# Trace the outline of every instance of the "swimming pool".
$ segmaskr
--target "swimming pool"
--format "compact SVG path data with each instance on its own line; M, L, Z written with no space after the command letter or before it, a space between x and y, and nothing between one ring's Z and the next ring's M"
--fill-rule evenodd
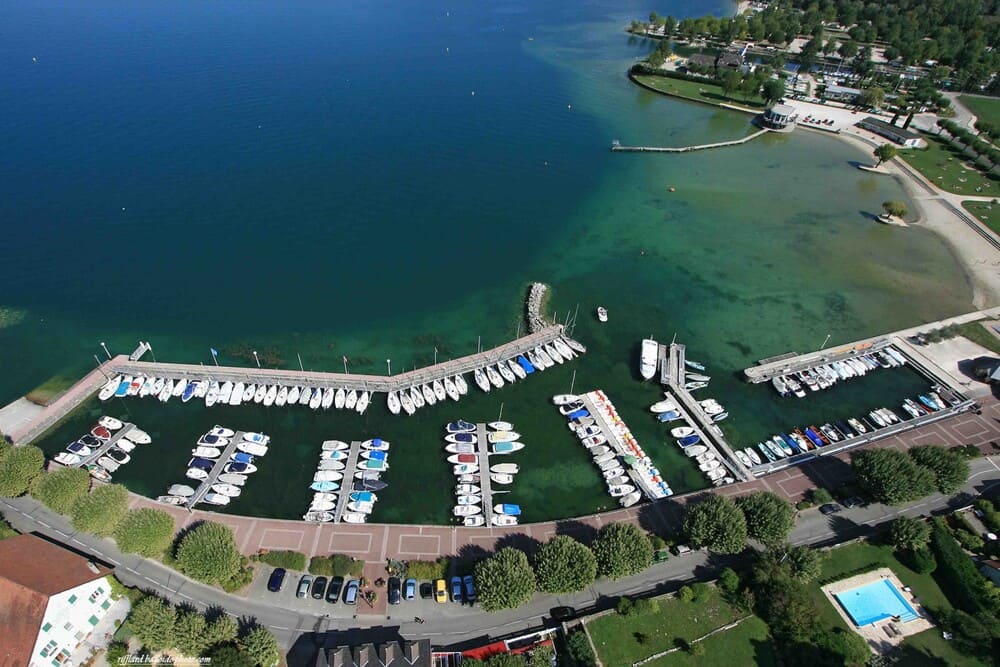
M886 578L878 581L833 595L838 601L855 623L859 627L897 616L904 622L917 619L917 613L892 582Z

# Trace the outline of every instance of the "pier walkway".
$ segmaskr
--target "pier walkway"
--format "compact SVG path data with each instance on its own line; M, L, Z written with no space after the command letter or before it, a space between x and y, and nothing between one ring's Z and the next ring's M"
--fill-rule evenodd
M683 153L739 145L746 143L770 131L767 129L762 129L754 133L743 138L724 142L720 142L682 147L623 146L616 140L612 142L611 150L615 152L645 152L668 153Z
M340 523L342 517L350 500L353 487L354 474L360 454L362 441L352 441L348 450L348 456L345 463L344 473L342 480L332 523Z
M135 425L131 423L124 423L122 427L116 432L112 436L109 440L104 443L91 454L85 457L81 457L81 462L71 467L84 467L96 462L99 458L103 456L120 440L129 432L135 429Z
M685 362L686 346L678 343L670 343L668 355L661 350L660 358L670 366L665 370L661 368L661 378L665 376L667 380L666 385L677 398L676 402L687 422L701 437L702 441L733 474L737 481L745 481L751 478L750 470L736 457L721 428L703 409L700 403L685 387L686 366Z
M236 431L229 443L224 449L212 468L207 478L205 478L188 501L187 506L190 509L202 501L204 497L211 489L212 485L216 484L219 476L230 461L230 458L237 449L238 444L243 440L244 431Z
M478 462L480 470L480 484L482 499L483 515L485 519L484 527L492 527L494 514L492 499L493 495L489 455L488 431L486 423L477 423L476 428L478 452Z
M650 481L637 472L635 468L625 462L625 457L636 456L627 449L623 443L619 430L616 425L609 422L603 410L599 409L595 397L595 392L588 392L580 396L585 407L607 440L607 444L618 458L620 463L626 470L626 475L631 479L633 484L642 494L645 499L653 501L659 497L650 485ZM627 430L627 425L622 424Z

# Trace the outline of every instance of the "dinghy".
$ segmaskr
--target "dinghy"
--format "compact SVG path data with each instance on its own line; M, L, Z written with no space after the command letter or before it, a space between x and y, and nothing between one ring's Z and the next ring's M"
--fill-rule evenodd
M218 480L223 483L232 484L239 486L243 486L247 480L247 476L242 474L232 473L224 473L219 475Z
M552 402L556 405L563 405L580 402L578 395L566 394L560 394L552 397Z
M197 446L190 451L193 456L212 459L217 459L221 454L221 450L215 447L201 446Z
M524 448L525 444L518 442L500 442L494 444L491 448L491 454L510 454Z
M519 465L514 463L503 463L490 466L490 473L509 474L517 474L519 471Z
M488 427L493 430L502 432L505 431L513 431L514 425L509 422L503 421L494 421L487 424Z
M237 497L241 495L241 488L235 485L223 483L219 483L212 485L211 489L215 492L230 497Z
M361 445L363 449L375 451L389 451L390 443L378 437L361 442Z
M348 443L342 441L336 440L331 440L323 442L322 447L322 451L340 451L349 449Z
M485 517L480 514L476 515L470 516L463 518L463 527L481 527L485 525Z
M332 521L334 518L334 513L327 511L310 511L303 515L303 520L309 522L314 522L323 523Z
M177 506L184 506L187 502L187 498L178 496L170 495L164 495L156 498L157 502L170 505Z

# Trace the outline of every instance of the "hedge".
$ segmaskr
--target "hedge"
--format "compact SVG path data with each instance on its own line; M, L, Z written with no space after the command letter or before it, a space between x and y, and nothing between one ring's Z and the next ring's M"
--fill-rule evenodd
M981 612L996 613L996 600L990 596L987 586L992 586L979 572L971 559L964 551L946 526L943 519L935 518L931 544L938 563L936 571L943 583L942 588L958 607L972 614Z
M413 578L420 580L432 580L445 578L449 572L450 566L450 559L445 556L434 561L408 561L406 564L406 577Z
M316 556L311 558L308 569L311 574L327 576L347 576L360 577L364 566L364 562L342 554L334 554L329 557L322 557Z
M289 550L279 550L275 551L267 551L262 553L257 556L257 560L263 563L276 567L284 568L289 570L304 571L306 567L306 556L300 552Z

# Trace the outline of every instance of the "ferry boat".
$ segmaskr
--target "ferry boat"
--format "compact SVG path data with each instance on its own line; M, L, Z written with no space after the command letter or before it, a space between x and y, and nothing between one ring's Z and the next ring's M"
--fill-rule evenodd
M655 340L649 338L643 340L641 344L640 363L640 374L645 380L649 380L653 378L656 372L657 360L659 345Z

